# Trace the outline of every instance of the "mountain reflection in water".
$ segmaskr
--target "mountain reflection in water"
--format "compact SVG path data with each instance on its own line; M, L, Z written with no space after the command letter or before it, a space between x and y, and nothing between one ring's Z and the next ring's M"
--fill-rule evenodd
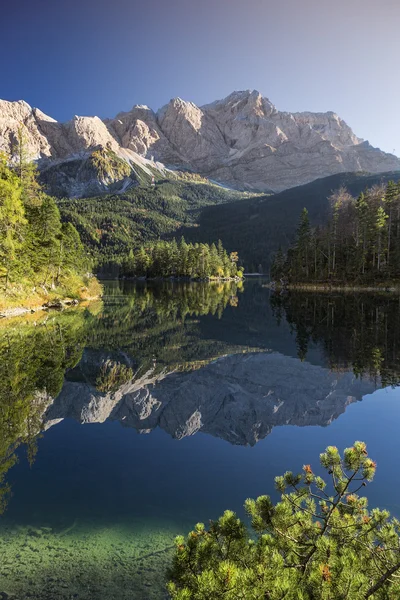
M66 381L61 393L48 409L44 418L45 426L49 427L64 418L71 417L82 423L103 422L108 419L120 421L124 425L145 433L151 432L155 427L160 427L173 437L179 439L202 431L235 444L252 445L269 434L275 425L327 425L341 414L349 403L361 399L363 395L373 392L376 387L373 382L357 378L350 372L335 373L325 368L302 362L298 359L275 353L254 353L250 354L236 354L221 358L192 371L154 374L150 371L133 381L125 383L116 391L107 393L99 391L88 383ZM90 362L90 354L85 357L85 363Z
M396 397L376 388L396 385L399 380L400 309L398 297L387 295L274 294L259 281L246 281L244 287L233 284L107 283L104 302L58 313L0 322L0 513L0 590L15 598L103 600L164 599L164 574L174 536L187 530L199 519L215 518L226 507L239 511L246 496L273 492L273 477L288 468L298 469L316 457L326 443L351 444L357 436L374 442L373 452L379 462L380 485L371 488L371 500L382 504L379 492L386 500L395 483L386 445L396 424ZM347 407L373 393L370 400L353 406L337 421ZM386 434L378 432L381 422Z
M327 425L344 411L347 405L381 386L396 385L399 380L400 311L398 298L388 295L272 294L257 281L238 286L232 283L216 284L155 284L109 283L103 305L58 314L51 313L39 322L19 321L3 322L0 332L0 450L1 504L4 508L9 489L4 477L16 459L15 451L20 443L28 445L28 459L34 460L36 434L69 416L84 424L118 419L123 425L147 433L158 426L177 439L202 431L236 444L253 445L278 425Z

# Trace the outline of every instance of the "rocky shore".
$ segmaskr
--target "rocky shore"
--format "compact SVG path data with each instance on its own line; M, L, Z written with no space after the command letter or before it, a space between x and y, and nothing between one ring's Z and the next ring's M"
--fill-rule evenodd
M27 314L32 314L44 310L51 310L49 309L61 310L69 307L78 305L80 301L76 299L66 298L64 299L56 299L50 300L42 304L35 306L25 307L27 306L11 307L6 309L0 310L0 319L16 317L21 316Z

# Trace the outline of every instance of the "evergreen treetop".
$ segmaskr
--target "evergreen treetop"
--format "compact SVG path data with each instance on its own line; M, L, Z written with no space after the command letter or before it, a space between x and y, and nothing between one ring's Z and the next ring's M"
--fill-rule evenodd
M243 272L237 265L239 258L237 252L233 252L229 255L223 247L222 242L218 241L218 247L214 244L188 244L182 237L178 244L175 239L171 241L159 241L147 244L134 251L130 251L128 256L122 263L122 275L129 277L180 277L194 279L207 279L211 278L226 279L237 277L242 278Z
M71 295L80 296L85 293L90 282L94 296L100 292L99 287L94 279L86 276L89 264L77 230L70 224L62 225L59 210L54 199L46 195L39 185L35 166L27 159L22 131L17 139L20 147L18 164L10 164L7 155L0 154L0 307L36 297L38 303L52 293L55 297Z
M271 270L272 276L276 279L285 278L292 282L325 282L366 283L400 278L400 184L391 181L385 186L376 185L362 193L355 200L344 187L331 195L330 202L331 209L328 221L324 227L311 230L306 209L302 212L295 240L283 261L281 255L277 255Z
M400 580L397 574L400 568L400 523L385 510L367 508L367 499L358 494L374 476L377 465L368 455L365 443L356 441L351 448L347 448L341 456L337 448L331 445L320 456L321 468L327 472L329 484L309 465L304 465L302 473L296 475L289 471L274 480L282 499L275 505L268 495L246 501L245 508L251 520L251 531L229 510L217 521L211 523L208 529L199 523L186 539L182 535L177 538L173 564L170 570L168 590L173 600L209 600L215 598L253 600L381 600L394 599L400 597Z

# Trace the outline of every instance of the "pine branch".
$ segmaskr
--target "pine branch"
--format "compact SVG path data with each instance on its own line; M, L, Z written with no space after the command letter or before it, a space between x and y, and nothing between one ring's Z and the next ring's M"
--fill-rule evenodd
M376 583L376 584L369 588L368 592L364 595L365 600L370 597L382 587L391 576L392 575L400 568L400 561L397 563L382 576L381 577Z

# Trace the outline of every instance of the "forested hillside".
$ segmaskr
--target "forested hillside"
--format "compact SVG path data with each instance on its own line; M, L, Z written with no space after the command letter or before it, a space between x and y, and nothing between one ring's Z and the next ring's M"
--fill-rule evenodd
M300 212L305 206L308 211L311 225L323 224L329 213L329 198L332 192L343 186L353 195L357 195L363 190L372 185L400 179L400 172L381 175L370 175L363 173L340 174L317 180L312 183L269 196L244 194L202 181L182 180L159 180L153 187L147 183L130 189L122 194L82 199L66 199L58 201L63 221L74 224L93 261L108 268L111 263L121 264L124 256L150 240L179 238L183 235L188 242L199 242L211 244L220 239L228 252L237 251L245 270L269 272L269 267L273 256L280 246L284 249L289 247L294 237Z
M22 146L18 165L10 167L6 155L0 155L0 308L21 304L36 305L52 298L75 297L86 297L99 293L99 286L95 279L87 275L90 264L78 233L71 223L62 223L59 210L54 200L42 192L37 180L35 166L24 159Z
M329 198L333 192L341 187L346 187L349 193L356 196L365 189L381 182L386 183L390 180L399 181L400 172L377 175L370 175L363 173L354 173L340 174L317 180L309 184L290 189L271 196L261 196L244 199L238 202L205 208L201 213L197 229L182 229L186 239L209 243L220 238L228 251L237 250L246 270L258 272L259 268L268 273L273 256L280 246L285 249L291 245L297 228L300 213L305 206L308 211L311 225L323 224L328 217L330 207Z
M179 180L167 180L157 181L154 187L149 184L132 188L122 194L82 199L66 199L58 201L63 220L74 225L78 231L90 255L98 266L110 263L121 263L131 249L136 249L146 241L174 237L182 227L196 228L201 210L207 206L227 203L249 197L249 195L225 189L202 180L198 182L184 179Z

